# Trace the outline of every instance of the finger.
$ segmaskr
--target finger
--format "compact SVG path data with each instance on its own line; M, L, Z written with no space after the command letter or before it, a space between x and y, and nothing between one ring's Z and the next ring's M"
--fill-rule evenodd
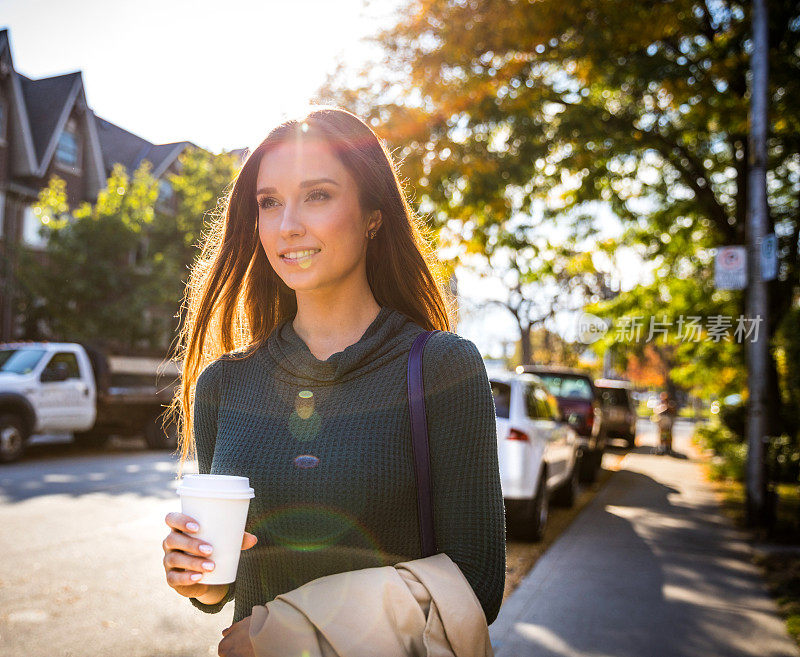
M244 550L249 549L257 543L258 539L255 535L245 532L243 538L242 545L241 549Z
M188 587L198 585L198 581L193 579L192 580L192 575L199 574L192 570L183 570L171 569L166 572L167 583L172 587ZM207 585L200 584L200 586L205 586L207 590Z
M196 519L184 514L176 512L169 512L165 519L166 524L172 528L179 531L189 533L196 533L199 529L199 524Z
M188 536L179 532L173 531L166 538L163 543L166 551L176 550L200 557L210 557L213 552L213 546L205 541Z
M164 559L165 565L170 569L178 569L201 573L212 572L215 568L215 564L212 559L194 557L178 551L171 551Z

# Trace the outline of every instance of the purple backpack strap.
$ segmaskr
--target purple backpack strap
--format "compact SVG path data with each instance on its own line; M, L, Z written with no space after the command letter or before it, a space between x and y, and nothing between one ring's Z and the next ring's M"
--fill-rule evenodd
M411 421L413 456L417 491L418 513L423 558L436 554L433 518L427 423L423 382L422 357L425 343L437 330L423 332L418 335L411 348L408 365L408 392Z

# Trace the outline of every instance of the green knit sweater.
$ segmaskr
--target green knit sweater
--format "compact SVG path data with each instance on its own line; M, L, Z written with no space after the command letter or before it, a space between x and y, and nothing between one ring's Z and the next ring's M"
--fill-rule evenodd
M191 597L191 604L207 613L218 613L230 599L235 599L233 623L251 615L251 609L318 577L340 572L393 564L422 557L418 521L407 386L407 365L411 344L423 329L400 311L384 306L359 340L324 361L318 360L292 328L293 317L278 324L262 346L224 354L201 371L195 390L194 425L199 472L247 476L256 494L250 504L245 530L259 537L257 545L241 553L236 580L220 604L206 605ZM503 598L505 573L505 517L498 462L494 400L482 358L473 342L451 332L435 333L426 344L422 363L428 424L436 548L450 557L471 584L490 624L496 618Z

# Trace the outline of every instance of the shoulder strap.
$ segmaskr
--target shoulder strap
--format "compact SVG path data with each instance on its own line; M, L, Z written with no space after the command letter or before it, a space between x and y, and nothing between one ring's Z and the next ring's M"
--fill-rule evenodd
M408 365L408 392L411 423L415 477L417 490L418 514L423 558L436 554L433 519L427 423L423 382L422 357L425 343L438 330L424 332L418 335L411 348Z

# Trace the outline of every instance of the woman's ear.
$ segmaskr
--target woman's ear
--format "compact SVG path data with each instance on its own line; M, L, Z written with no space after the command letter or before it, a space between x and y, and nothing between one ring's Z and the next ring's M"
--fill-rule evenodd
M380 210L374 210L370 215L370 221L368 226L368 230L372 231L376 231L380 228L382 221L382 216Z

